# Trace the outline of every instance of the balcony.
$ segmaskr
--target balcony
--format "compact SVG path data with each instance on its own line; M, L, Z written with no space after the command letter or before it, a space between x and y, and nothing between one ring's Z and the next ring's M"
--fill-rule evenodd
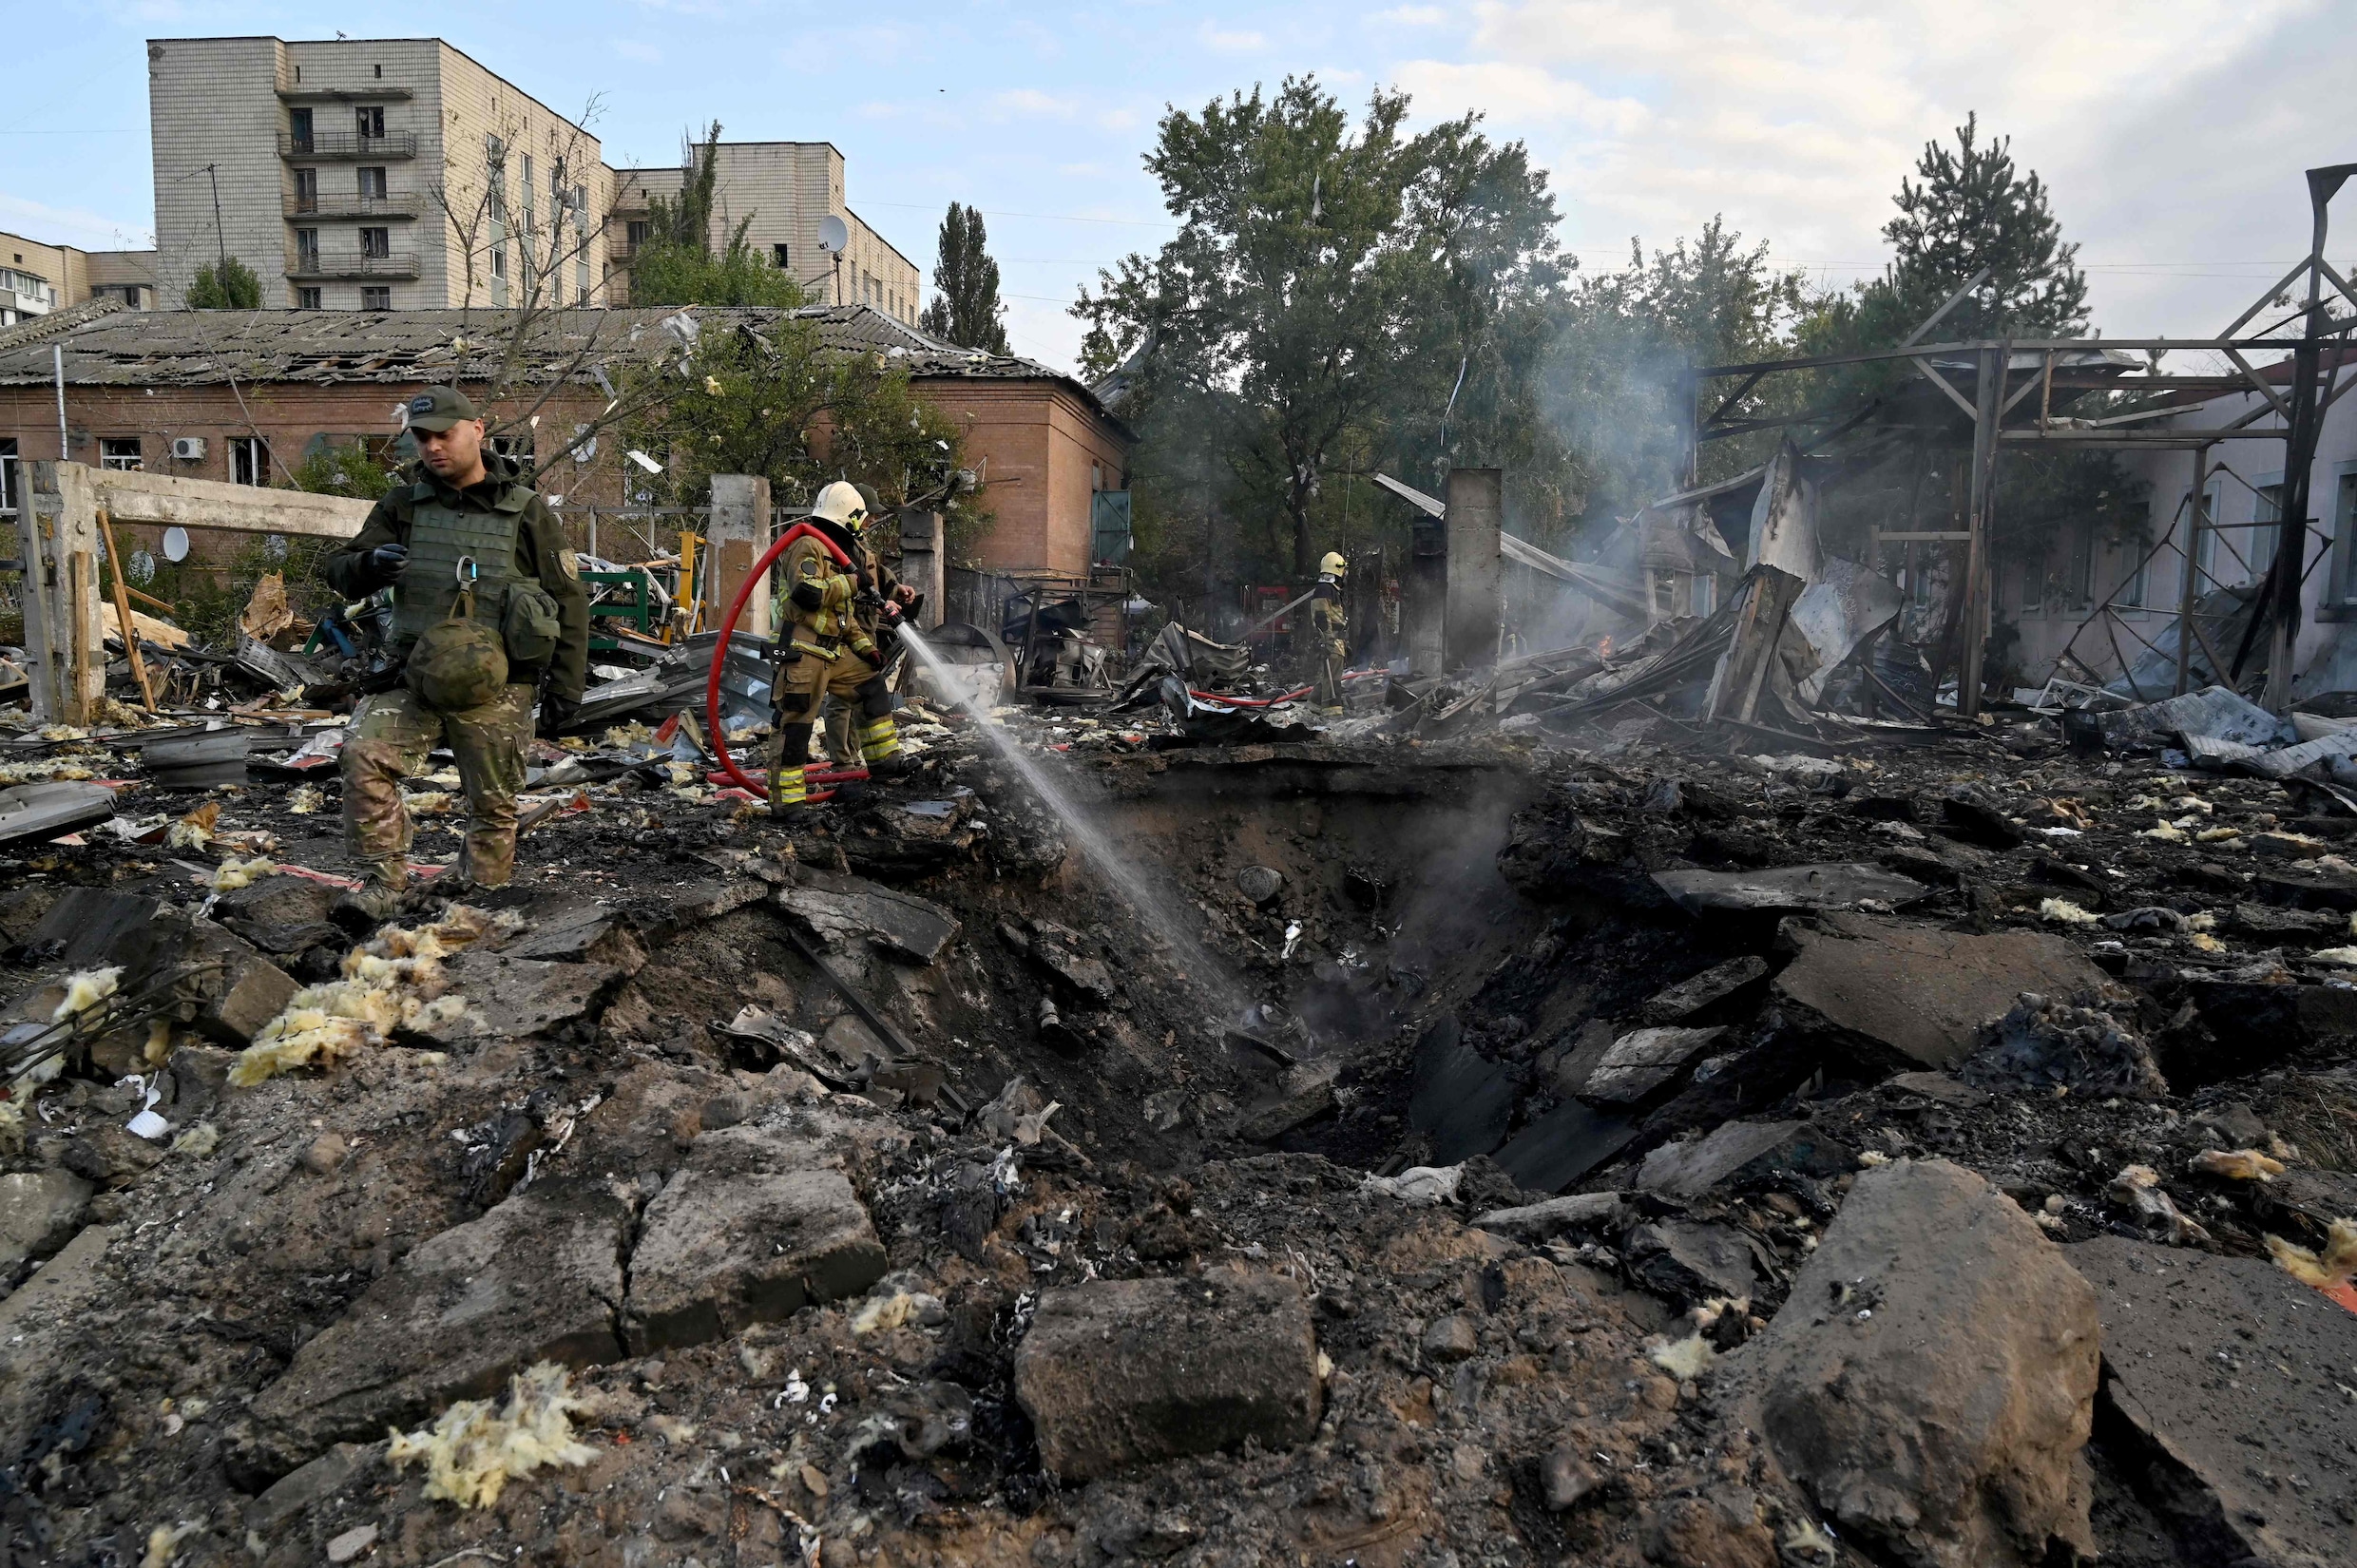
M380 136L362 136L353 131L316 130L304 137L283 129L278 133L279 157L292 161L374 161L412 159L416 154L416 135L411 132L393 132Z
M379 220L414 219L422 212L423 198L415 193L396 193L380 197L322 193L316 196L287 195L283 200L284 216L290 220L323 219Z
M414 96L412 89L375 81L365 88L355 87L317 86L307 85L278 87L277 96L283 104L303 105L338 103L374 104L411 100Z
M287 278L300 282L354 280L381 281L414 279L420 276L418 258L412 253L397 253L387 256L370 256L354 253L321 253L297 251L286 270Z

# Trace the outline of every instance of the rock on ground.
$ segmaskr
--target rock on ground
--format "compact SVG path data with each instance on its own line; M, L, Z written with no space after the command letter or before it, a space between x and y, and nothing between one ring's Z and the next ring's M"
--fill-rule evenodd
M857 1294L884 1273L888 1260L868 1214L841 1171L824 1168L814 1146L767 1129L746 1126L707 1133L696 1140L686 1162L647 1207L634 1252L624 1322L629 1346L637 1352L704 1343L758 1323L782 1319L808 1305Z
M2091 1476L2082 1452L2092 1426L2101 1343L2096 1292L2016 1204L1976 1175L1943 1160L1904 1160L1864 1172L1755 1350L1762 1429L1774 1455L1845 1536L1865 1539L1881 1557L1917 1568L1980 1568L2043 1562L2054 1540L2091 1555Z
M2350 1402L2343 1386L2357 1368L2357 1316L2264 1260L2222 1257L2109 1235L2070 1248L2067 1254L2098 1293L2104 1343L2106 1416L2119 1418L2148 1460L2155 1501L2194 1552L2207 1559L2302 1568L2347 1559L2357 1508L2357 1474L2352 1474Z
M1229 1447L1250 1438L1270 1448L1303 1442L1315 1431L1322 1403L1317 1347L1308 1300L1293 1280L1275 1275L1212 1273L1198 1277L1090 1282L1045 1292L1015 1360L1015 1394L1035 1425L1044 1467L1064 1482L1085 1481L1140 1463Z
M79 1227L94 1189L90 1182L67 1171L53 1168L44 1171L0 1176L0 1278L10 1277L28 1259L47 1257L69 1241Z

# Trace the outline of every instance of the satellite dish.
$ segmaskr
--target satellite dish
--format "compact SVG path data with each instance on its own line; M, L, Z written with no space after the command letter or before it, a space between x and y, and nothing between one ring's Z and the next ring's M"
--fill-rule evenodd
M177 563L185 560L190 552L190 541L187 530L175 525L165 530L162 543L164 555L167 561Z
M842 252L847 248L849 236L847 226L841 217L831 213L822 218L819 227L819 246L822 251L831 255Z

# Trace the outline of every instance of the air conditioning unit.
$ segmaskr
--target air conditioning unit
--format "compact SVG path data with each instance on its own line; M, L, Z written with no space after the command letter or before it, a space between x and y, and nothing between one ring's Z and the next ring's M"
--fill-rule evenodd
M179 437L172 440L172 455L176 461L195 462L203 460L206 454L206 440L201 437Z

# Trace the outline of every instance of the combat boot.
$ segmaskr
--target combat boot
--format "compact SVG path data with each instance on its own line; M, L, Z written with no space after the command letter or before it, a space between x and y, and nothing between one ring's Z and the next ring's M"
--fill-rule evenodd
M379 872L372 875L359 888L343 892L330 907L329 915L333 923L349 932L359 935L373 929L394 914L409 891L406 873L395 878Z

